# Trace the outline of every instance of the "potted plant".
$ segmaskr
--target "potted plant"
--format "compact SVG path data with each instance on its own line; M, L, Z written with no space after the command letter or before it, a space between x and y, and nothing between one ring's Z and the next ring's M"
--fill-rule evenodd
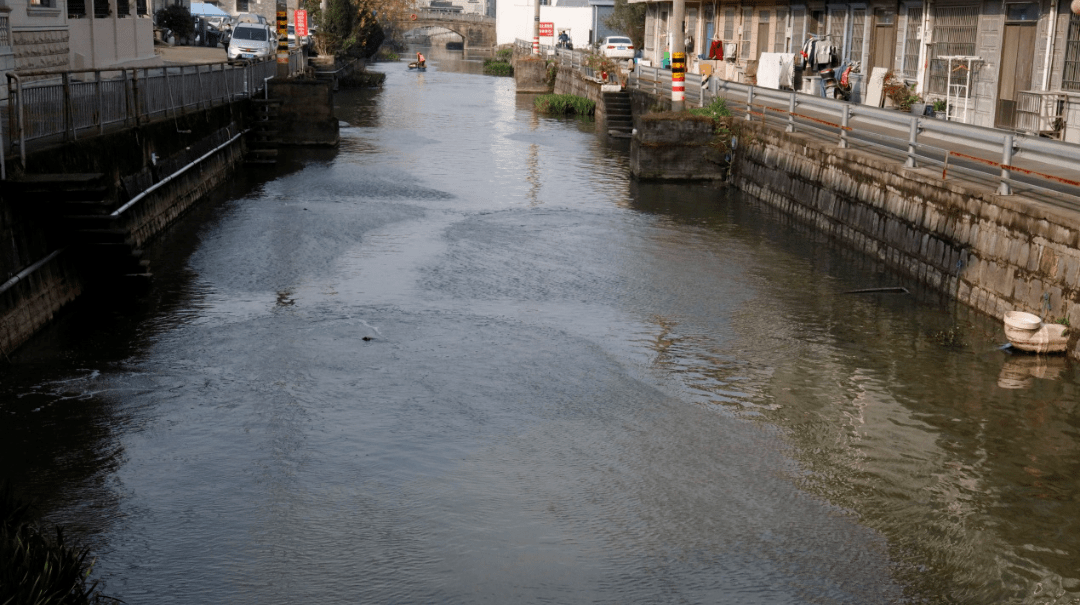
M934 101L932 108L934 113L934 117L940 119L947 119L947 102L943 99L938 99Z
M890 71L886 75L883 87L883 92L887 98L891 101L895 107L901 111L922 114L925 110L926 105L921 96L916 93L913 86L896 77L894 73Z

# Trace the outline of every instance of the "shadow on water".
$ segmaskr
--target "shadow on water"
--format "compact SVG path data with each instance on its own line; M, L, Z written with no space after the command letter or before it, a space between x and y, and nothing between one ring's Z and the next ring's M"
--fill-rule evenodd
M266 183L315 163L332 160L337 149L283 150L276 167L241 169L145 249L154 277L151 287L136 283L126 287L90 288L81 298L63 309L54 321L0 365L0 480L8 479L18 492L33 500L48 519L52 511L66 510L64 523L93 546L95 534L106 529L117 517L117 503L123 493L110 477L125 457L117 434L129 429L138 416L116 402L138 389L138 379L132 380L144 353L161 332L169 330L190 315L185 309L198 308L202 292L186 262L201 243L201 236L233 211L234 202L257 195Z
M731 313L737 337L721 346L692 335L698 330L662 321L656 364L684 380L698 402L782 427L805 471L792 479L805 489L857 513L861 522L888 537L896 574L913 595L931 602L988 603L1073 603L1080 595L1077 557L1080 552L1080 493L1075 479L1080 473L1080 380L1074 364L1065 358L1004 353L1000 322L957 305L954 300L888 270L873 257L847 248L769 207L717 186L632 183L629 207L696 230L684 245L700 240L718 254L717 262L744 266L757 295L739 303ZM904 286L911 294L844 294L852 289Z

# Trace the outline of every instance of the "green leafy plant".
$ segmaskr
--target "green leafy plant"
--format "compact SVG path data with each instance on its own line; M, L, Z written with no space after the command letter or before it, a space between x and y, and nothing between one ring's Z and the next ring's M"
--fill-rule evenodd
M34 522L31 507L16 497L10 485L3 482L0 486L0 604L75 605L113 603L117 602L100 594L96 582L88 582L95 561L89 559L89 549L73 544L65 538L62 528L56 527L54 533L44 531Z
M692 115L697 115L711 118L714 122L716 128L715 133L727 132L725 118L729 118L732 114L726 103L726 99L717 96L709 105L699 108L691 108L686 111Z
M1067 327L1070 327L1070 323L1068 318L1067 317L1063 317L1058 319L1054 322L1063 325Z
M935 100L932 107L935 112L945 112L947 109L947 102L943 99Z
M910 111L913 104L922 102L922 97L916 93L913 85L908 85L891 71L886 74L883 87L884 94L902 111Z
M595 114L595 102L586 98L567 94L549 94L537 96L534 100L534 107L539 111L551 114L560 114L562 115L573 114L586 116Z
M495 57L494 59L485 59L483 63L483 70L485 74L501 76L513 76L513 66L508 62Z
M513 48L505 48L498 50L495 54L495 59L500 61L507 62L511 62L513 54Z

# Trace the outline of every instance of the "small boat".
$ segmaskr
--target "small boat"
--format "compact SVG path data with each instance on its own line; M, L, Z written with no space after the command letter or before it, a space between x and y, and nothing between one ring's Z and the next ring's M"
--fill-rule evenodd
M1041 318L1033 314L1020 311L1009 311L1004 316L1004 329L1006 337L1014 348L1024 351L1039 353L1062 353L1066 351L1069 338L1068 327L1057 323L1044 323Z
M418 65L418 63L417 62L413 62L408 64L408 69L411 69L409 70L415 69L419 71L426 71L426 65L422 66Z

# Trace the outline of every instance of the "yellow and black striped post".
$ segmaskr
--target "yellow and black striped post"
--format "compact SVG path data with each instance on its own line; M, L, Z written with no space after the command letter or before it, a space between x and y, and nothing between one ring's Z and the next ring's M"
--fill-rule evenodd
M685 96L685 87L686 57L684 52L672 53L671 60L672 84L672 109L677 111L683 108Z

